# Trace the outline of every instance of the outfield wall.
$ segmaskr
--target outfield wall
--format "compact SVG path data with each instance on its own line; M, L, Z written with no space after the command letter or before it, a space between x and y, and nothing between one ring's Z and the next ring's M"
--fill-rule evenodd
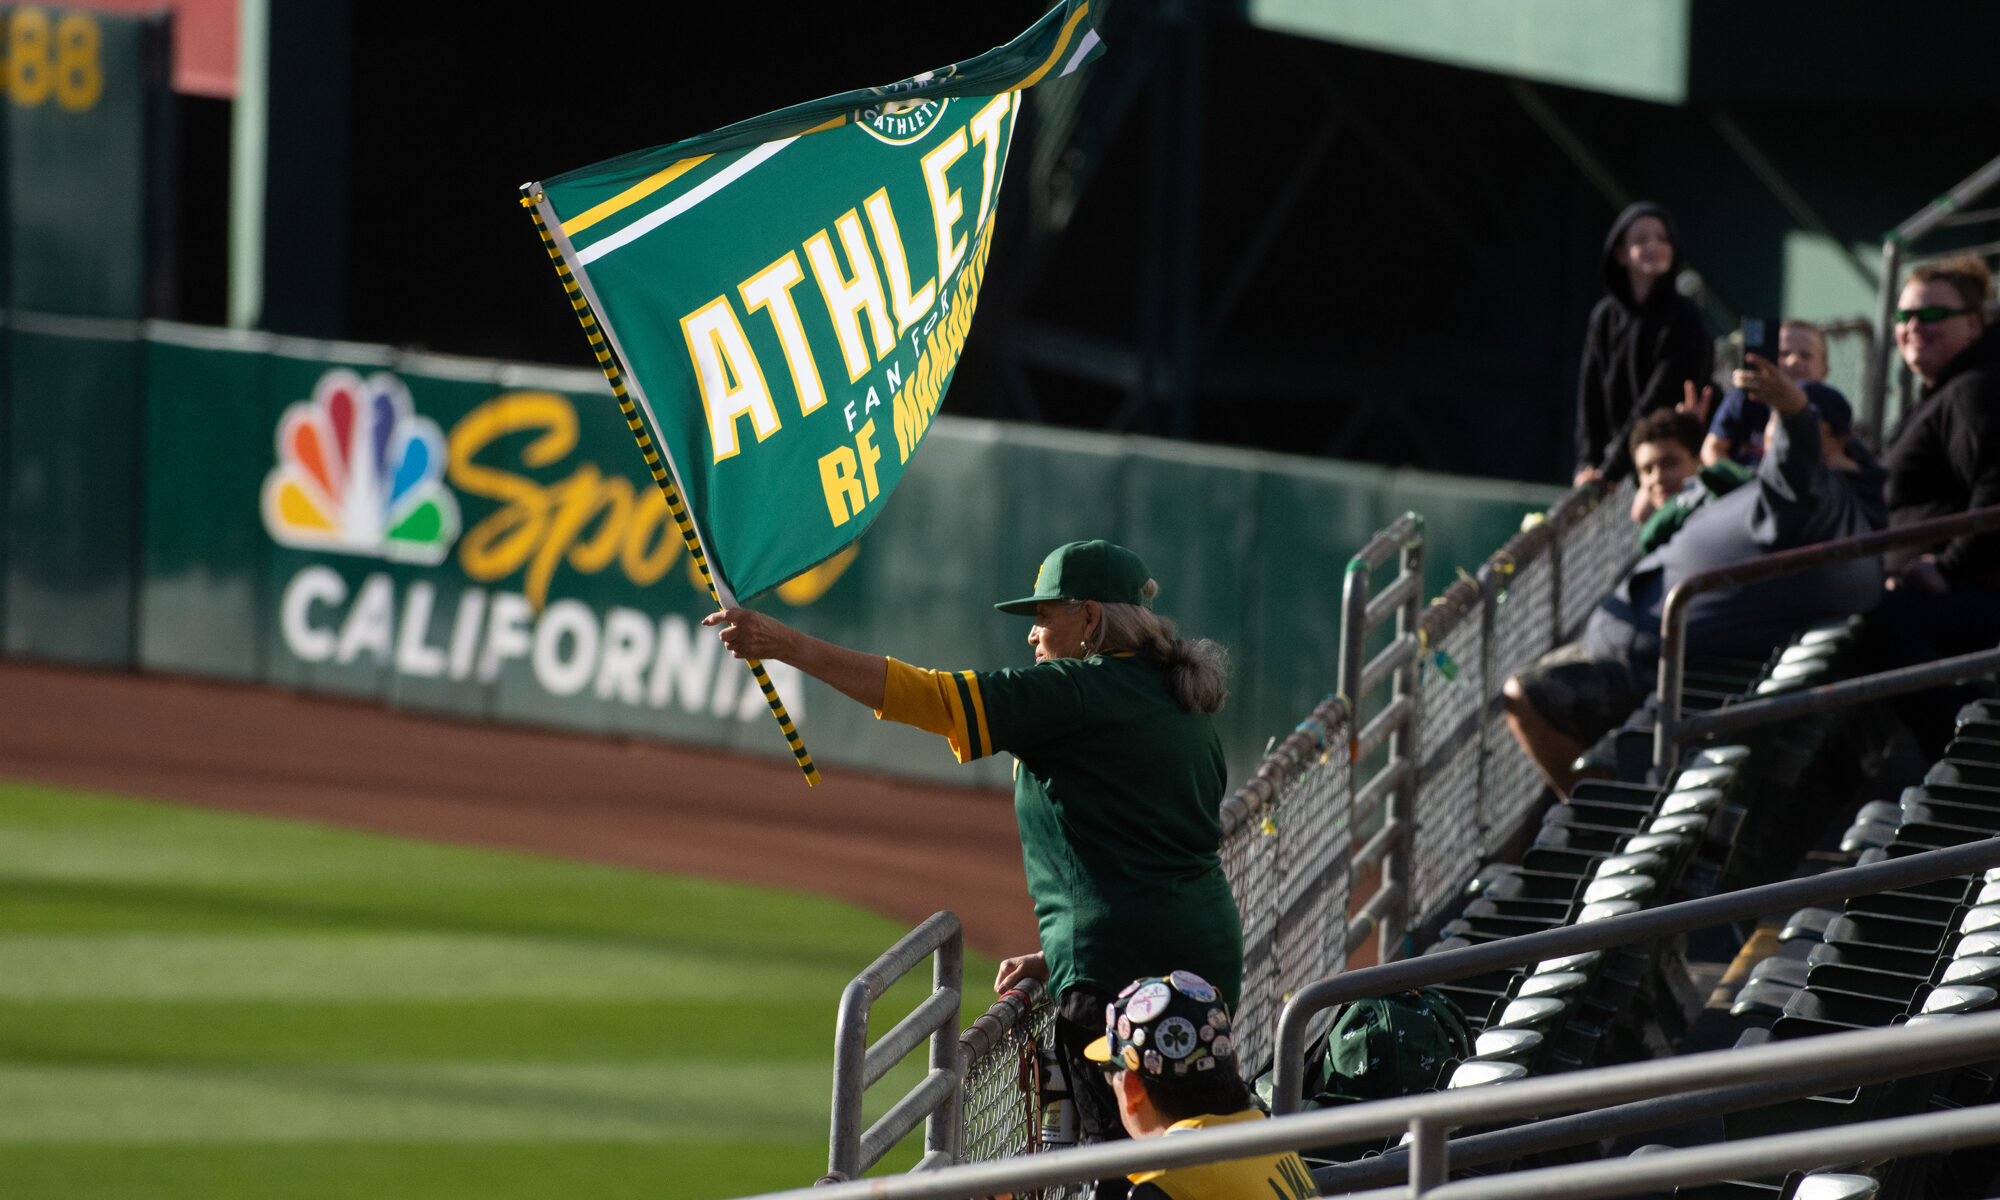
M695 622L711 608L602 380L594 374L189 327L14 313L0 333L0 477L6 504L0 642L11 656L253 681L429 712L665 739L783 757L789 752L749 678ZM1045 551L1064 540L1102 535L1137 548L1162 583L1161 610L1232 649L1236 689L1222 721L1233 776L1241 776L1334 685L1341 579L1349 554L1395 514L1413 508L1428 517L1429 590L1434 593L1560 494L1554 489L1015 424L942 419L883 517L856 547L758 602L808 632L933 667L994 667L1026 663L1025 621L993 613L991 602L1028 592ZM817 759L923 778L1005 785L1007 760L960 769L937 738L886 723L774 663L771 673Z

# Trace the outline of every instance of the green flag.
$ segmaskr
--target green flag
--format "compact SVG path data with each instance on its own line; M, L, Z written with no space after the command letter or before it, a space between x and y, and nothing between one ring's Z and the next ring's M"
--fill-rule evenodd
M1075 70L1101 52L1085 0L1068 0L1014 41L971 60L888 86L858 90L754 118L694 139L627 155L523 187L602 362L631 409L629 420L662 485L677 484L721 603L764 591L840 551L873 523L922 441L955 369L975 310L1022 88ZM664 463L652 463L650 442L663 449Z

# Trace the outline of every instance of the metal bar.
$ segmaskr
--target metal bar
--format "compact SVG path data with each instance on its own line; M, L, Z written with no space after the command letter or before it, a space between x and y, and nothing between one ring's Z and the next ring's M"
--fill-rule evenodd
M1394 700L1353 739L1353 753L1355 761L1367 756L1412 717L1416 707L1410 697L1405 696Z
M1989 241L1965 246L1959 246L1930 251L1920 254L1908 254L1905 260L1913 266L1941 261L1948 258L1970 255L1986 257L2000 250L2000 241Z
M1420 736L1422 696L1418 681L1423 647L1419 637L1421 610L1425 527L1421 515L1409 513L1415 527L1402 548L1399 584L1410 581L1417 586L1407 591L1397 614L1397 641L1418 640L1418 644L1394 675L1392 705L1406 706L1408 712L1390 739L1390 762L1410 764L1412 770L1403 772L1389 798L1388 817L1382 835L1386 849L1377 896L1384 901L1378 931L1378 963L1403 957L1414 888L1414 843L1420 834L1414 769L1421 760ZM1397 590L1385 589L1385 596Z
M1345 952L1350 955L1360 948L1370 934L1385 928L1383 915L1408 897L1406 891L1400 884L1384 883L1348 924Z
M1634 1158L1560 1166L1448 1183L1427 1194L1441 1200L1587 1200L1723 1179L1751 1172L1769 1174L1879 1158L1911 1156L2000 1140L2000 1105L1986 1105L1950 1112L1935 1112L1661 1152Z
M1392 762L1367 783L1355 791L1349 820L1357 824L1368 819L1380 803L1415 770L1415 760L1401 759Z
M1366 866L1406 843L1406 837L1409 827L1406 823L1391 819L1359 850L1354 853L1351 861L1354 866Z
M1409 1132L1410 1140L1408 1195L1413 1198L1422 1196L1446 1182L1449 1172L1450 1151L1445 1136L1446 1128L1424 1117L1411 1120Z
M1367 626L1371 631L1408 604L1412 596L1420 596L1423 581L1420 573L1404 573L1394 582L1370 599L1366 617Z
M1418 646L1416 635L1412 633L1399 635L1373 659L1369 661L1362 672L1360 689L1357 695L1366 695L1396 675L1401 669L1415 662Z
M1823 1071L1830 1063L1846 1063L1863 1072L1920 1060L1936 1064L1979 1061L2000 1053L2000 1012L1988 1012L1926 1025L1850 1031L1741 1049L1731 1049L1333 1108L1165 1138L1126 1140L887 1178L876 1178L769 1194L766 1200L955 1200L1155 1169L1166 1169L1393 1134L1422 1119L1447 1128L1544 1112L1568 1112L1695 1089ZM2000 1105L1967 1110L2000 1122ZM1863 1126L1847 1125L1824 1136L1852 1138ZM1899 1147L1916 1144L1903 1128L1896 1129ZM1943 1123L1947 1116L1933 1112L1912 1120ZM1604 1170L1608 1164L1591 1162L1580 1170Z
M927 1040L939 1028L951 1028L958 1015L961 1000L956 988L948 992L934 992L867 1049L863 1079L865 1087L871 1087L896 1066L919 1044Z
M1413 512L1405 512L1378 531L1350 560L1350 571L1356 561L1364 562L1369 570L1377 569L1399 554L1412 537L1420 533L1420 519Z
M968 1028L961 1033L958 1040L960 1060L962 1067L984 1056L1023 1018L1044 998L1045 986L1041 980L1030 980L1002 994L998 1000Z
M1876 555L1887 550L1945 540L1955 536L2000 528L2000 506L1992 506L1883 531L1789 549L1686 577L1673 588L1661 610L1657 696L1660 709L1655 731L1654 769L1664 772L1674 762L1683 725L1681 696L1688 614L1693 598L1709 591L1786 576L1814 568Z
M1945 217L1938 222L1939 227L1952 227L1996 221L2000 221L2000 207L1975 210L1960 210Z
M1621 1104L1449 1140L1451 1163L1457 1170L1510 1161L1526 1155L1597 1142L1826 1092L1896 1079L1940 1065L1916 1058L1909 1059L1865 1073L1842 1067L1788 1078L1705 1090ZM1364 1187L1384 1186L1409 1176L1409 1149L1398 1146L1377 1156L1315 1169L1312 1176L1325 1195L1344 1194Z
M2000 180L2000 157L1995 157L1946 193L1931 202L1896 227L1891 235L1906 244L1920 238L1967 202L1976 199Z
M1272 1102L1274 1115L1299 1111L1307 1025L1317 1012L1354 999L1377 996L1589 950L1600 950L1735 921L2000 866L2000 839L1985 840L1645 910L1601 921L1561 927L1350 972L1311 983L1297 990L1280 1014L1276 1036Z
M919 1084L895 1103L860 1139L859 1171L866 1171L878 1163L884 1155L921 1123L938 1107L948 1102L950 1095L958 1086L954 1071L930 1071Z
M940 1014L931 1037L930 1074L946 1076L952 1084L948 1095L931 1113L926 1124L926 1161L940 1155L946 1164L957 1161L963 1154L963 1129L964 1073L960 1067L956 1026L963 986L963 935L947 939L933 958L933 996L927 1005L944 996L950 996L949 1011Z
M1684 742L1703 736L1734 732L1782 720L1973 679L2000 671L2000 648L1942 659L1920 666L1900 668L1811 688L1805 691L1737 704L1683 717L1677 729L1676 739Z
M1898 306L1903 242L1892 236L1883 240L1881 280L1878 292L1873 337L1862 382L1862 432L1873 444L1882 445L1882 436L1885 431L1887 385L1891 348L1894 342L1893 314Z

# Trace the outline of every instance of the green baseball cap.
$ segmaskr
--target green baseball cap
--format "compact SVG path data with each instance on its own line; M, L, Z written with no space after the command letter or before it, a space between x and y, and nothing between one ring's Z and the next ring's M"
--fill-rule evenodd
M1069 542L1050 553L1041 564L1032 594L1019 599L998 603L993 607L1002 612L1020 615L1034 615L1040 602L1062 599L1134 604L1151 609L1151 600L1142 593L1151 576L1142 560L1131 550L1103 540Z

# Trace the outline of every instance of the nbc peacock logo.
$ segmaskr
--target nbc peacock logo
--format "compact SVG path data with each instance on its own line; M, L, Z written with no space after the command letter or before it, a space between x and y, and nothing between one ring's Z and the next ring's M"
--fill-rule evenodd
M407 386L391 372L376 372L365 379L348 369L333 369L321 376L310 399L288 405L277 429L277 465L265 479L260 506L268 533L282 545L429 565L443 561L459 535L460 517L457 499L442 481L446 444L437 422L416 414Z

